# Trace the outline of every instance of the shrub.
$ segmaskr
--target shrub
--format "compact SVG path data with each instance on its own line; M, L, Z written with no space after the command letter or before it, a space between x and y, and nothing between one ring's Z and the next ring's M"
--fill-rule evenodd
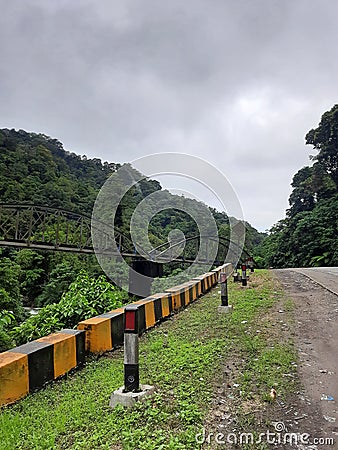
M76 326L78 322L119 307L129 299L127 293L109 283L103 275L97 278L91 278L82 271L70 286L67 292L64 293L59 303L50 304L42 308L38 315L29 318L19 326L15 327L10 333L16 345L20 345L29 341L34 340L63 328L72 328Z

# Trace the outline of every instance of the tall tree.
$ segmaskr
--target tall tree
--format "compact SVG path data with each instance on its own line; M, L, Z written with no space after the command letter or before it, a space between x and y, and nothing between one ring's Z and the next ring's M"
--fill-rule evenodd
M338 104L335 104L331 110L326 112L322 115L320 123L316 129L311 129L307 134L305 138L307 144L313 145L315 149L320 152L316 155L311 157L313 160L318 162L330 176L334 182L337 190L338 190Z

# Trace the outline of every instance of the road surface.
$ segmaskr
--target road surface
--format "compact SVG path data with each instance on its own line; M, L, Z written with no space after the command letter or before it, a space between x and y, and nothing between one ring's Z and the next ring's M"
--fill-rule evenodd
M306 450L338 448L338 359L337 355L338 335L338 268L314 268L284 269L274 270L287 296L292 298L294 307L294 321L290 331L298 352L299 361L298 370L301 383L304 389L302 412L306 417L302 422L302 426L308 426L313 436L323 436L335 439L335 444L330 446L304 446ZM329 401L324 398L334 398Z
M333 293L338 295L338 267L319 267L317 268L304 268L286 269L288 270L292 270L296 272L299 272L305 275L320 285L324 287Z

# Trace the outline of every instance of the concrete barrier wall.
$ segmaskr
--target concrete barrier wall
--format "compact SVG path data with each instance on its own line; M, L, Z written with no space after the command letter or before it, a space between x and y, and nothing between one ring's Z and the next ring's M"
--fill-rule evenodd
M85 360L85 331L66 329L61 331L4 352L0 354L0 406L13 402L23 397L28 393L42 387L45 383L65 374L70 370L82 364Z
M120 308L80 322L76 329L66 329L12 349L0 354L0 406L15 402L29 393L40 388L46 383L59 377L84 363L86 353L99 353L111 350L122 345L124 337L123 331L124 308ZM162 293L156 294L132 303L138 306L139 314L139 335L151 328L172 314L186 307L208 291L218 283L219 272L226 272L229 277L233 269L231 264L225 264L204 275L195 278L181 285L173 287Z

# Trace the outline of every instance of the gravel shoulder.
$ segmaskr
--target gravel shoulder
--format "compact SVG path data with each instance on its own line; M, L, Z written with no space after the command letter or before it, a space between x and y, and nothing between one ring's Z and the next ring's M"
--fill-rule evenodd
M337 356L338 338L337 318L338 314L338 296L322 287L313 280L299 272L288 269L271 271L274 287L276 300L273 306L257 320L256 327L262 330L267 326L267 342L292 341L298 357L294 364L296 371L282 374L294 384L286 398L281 398L277 389L277 400L272 402L262 402L257 396L249 402L243 399L240 392L241 386L237 384L246 363L242 356L233 352L225 362L221 377L214 386L213 406L205 422L206 429L227 435L251 432L261 433L281 431L283 437L288 433L310 436L309 441L303 444L299 439L296 443L267 443L265 438L264 444L231 444L217 445L213 442L202 447L209 450L221 448L230 449L262 450L268 448L310 450L338 449L338 360ZM320 400L325 396L335 400Z
M338 296L327 290L318 284L312 279L297 271L289 269L273 270L286 294L294 302L294 321L291 331L299 356L299 363L298 372L303 391L302 397L304 398L302 412L309 418L303 423L309 428L308 432L319 437L333 437L336 442L336 446L320 446L311 448L338 448L337 442L338 436L338 357L337 353L338 343ZM326 396L335 400L320 400Z

